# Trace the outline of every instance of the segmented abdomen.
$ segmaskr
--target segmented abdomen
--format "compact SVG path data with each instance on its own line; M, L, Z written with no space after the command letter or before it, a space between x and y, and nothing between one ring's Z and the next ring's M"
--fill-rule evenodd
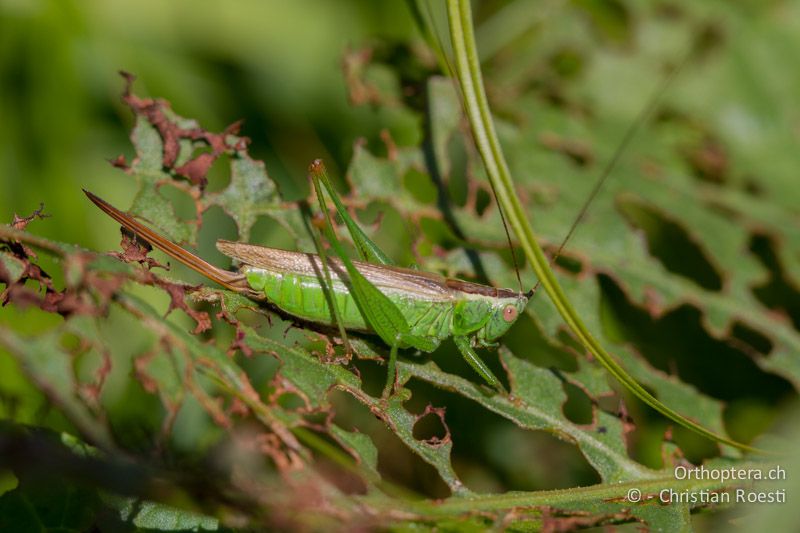
M329 303L330 296L323 291L319 281L316 277L273 272L247 265L242 269L251 288L262 293L274 305L289 314L309 322L330 326L336 325ZM442 340L449 336L452 322L453 304L449 302L436 302L424 301L393 292L384 293L395 303L408 322L412 334ZM366 332L373 332L346 284L334 276L332 293L336 301L339 314L345 329Z

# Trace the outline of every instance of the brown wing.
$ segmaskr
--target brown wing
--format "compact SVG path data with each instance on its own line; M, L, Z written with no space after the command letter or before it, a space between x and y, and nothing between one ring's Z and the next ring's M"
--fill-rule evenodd
M372 283L377 287L392 292L409 292L420 298L431 301L451 301L454 297L445 278L431 273L421 272L411 269L380 265L358 261L353 261L355 267ZM274 272L310 276L318 276L323 272L321 259L317 255L240 243L223 240L218 240L217 247L220 252L244 264ZM329 258L329 263L333 275L346 278L346 271L341 261L336 258Z

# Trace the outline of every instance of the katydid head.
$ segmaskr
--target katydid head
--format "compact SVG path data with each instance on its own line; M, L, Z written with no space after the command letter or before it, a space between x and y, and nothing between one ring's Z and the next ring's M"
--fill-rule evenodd
M489 345L506 333L524 311L528 301L528 297L523 293L519 293L514 297L497 299L492 306L492 310L489 319L482 328L477 331L476 336L479 344L485 345Z

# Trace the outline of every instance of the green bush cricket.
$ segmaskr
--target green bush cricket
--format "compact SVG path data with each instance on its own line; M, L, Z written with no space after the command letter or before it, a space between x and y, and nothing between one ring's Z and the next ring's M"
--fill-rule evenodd
M432 352L447 338L452 337L462 356L489 385L502 391L502 384L475 352L474 348L495 346L494 341L505 334L525 308L530 294L447 278L434 274L385 264L388 260L349 217L328 181L321 163L315 160L311 172L318 198L326 215L320 180L330 192L340 214L350 228L362 257L378 262L354 261L349 259L336 238L327 219L326 234L338 257L326 258L322 247L319 255L270 248L222 240L217 242L217 248L224 254L240 262L239 272L234 273L214 266L174 243L88 191L84 191L97 206L127 229L173 258L228 289L258 300L265 300L286 313L307 322L328 326L339 326L344 337L346 330L377 334L391 349L385 394L392 389L397 349L411 347L424 352Z

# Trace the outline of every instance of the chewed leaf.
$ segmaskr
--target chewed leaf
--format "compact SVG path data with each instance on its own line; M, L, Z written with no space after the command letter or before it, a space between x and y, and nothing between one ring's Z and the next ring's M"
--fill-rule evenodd
M402 365L401 369L407 375L422 379L438 386L458 393L509 419L524 428L546 430L577 445L605 482L617 482L622 480L654 478L656 473L631 460L627 455L623 437L622 424L620 420L603 412L596 413L596 422L589 427L581 427L568 420L561 411L566 396L559 380L550 372L510 356L505 359L509 370L515 378L511 391L518 399L504 398L498 395L488 398L478 387L458 377L446 374L430 363L426 365Z
M166 233L169 238L177 242L193 242L196 232L196 226L187 224L178 220L174 211L173 205L164 197L160 194L155 186L144 185L135 198L131 210Z
M332 436L341 442L343 446L349 448L358 459L360 465L371 475L373 479L379 479L380 475L378 472L378 451L375 445L369 437L363 433L347 431L333 424L330 428Z
M203 212L213 206L220 206L235 222L241 239L248 240L253 226L261 216L268 216L282 226L300 248L311 249L311 243L296 204L282 201L275 183L269 176L263 162L252 159L248 153L249 138L238 135L241 123L235 123L220 133L204 130L197 121L179 116L170 107L168 102L158 99L139 98L132 91L132 77L127 75L128 84L124 98L136 116L136 124L130 138L136 148L136 157L129 166L119 159L112 163L130 174L138 181L140 187L131 208L132 213L141 217L162 231L172 240L182 243L191 243L195 241ZM172 204L160 191L164 186L172 186L187 192L196 209L196 219L187 221L179 219ZM211 166L224 155L229 163L230 181L225 188L217 192L204 194Z
M109 446L113 442L108 428L101 420L97 420L90 406L80 398L78 380L61 345L62 332L55 330L34 340L23 338L4 328L0 332L0 346L14 356L33 382L43 391L47 391L50 401L65 413L78 430L100 445Z
M279 209L280 200L275 183L268 176L263 162L252 160L246 152L238 152L230 158L231 178L229 184L222 192L208 195L206 205L220 205L236 222L240 238L244 241L248 240L250 231L258 216L270 213Z

